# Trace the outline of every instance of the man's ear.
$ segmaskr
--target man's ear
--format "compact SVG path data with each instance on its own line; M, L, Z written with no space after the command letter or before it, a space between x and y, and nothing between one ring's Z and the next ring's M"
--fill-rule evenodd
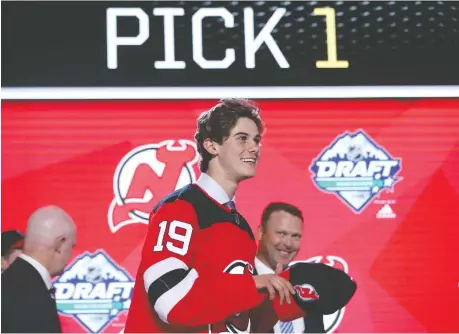
M209 138L208 138L204 140L203 145L207 152L213 156L217 155L218 153L218 145L216 142Z
M55 250L57 253L61 253L63 250L63 246L66 240L66 237L64 236L60 236L60 237L56 239L55 246Z
M260 241L262 238L264 231L263 225L259 225L258 230L258 240Z

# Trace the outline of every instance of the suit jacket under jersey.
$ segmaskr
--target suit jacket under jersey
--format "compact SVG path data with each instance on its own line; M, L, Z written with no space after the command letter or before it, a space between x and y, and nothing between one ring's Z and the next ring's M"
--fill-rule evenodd
M252 277L253 267L256 251L256 245L252 231L246 220L240 215L219 204L194 183L178 190L161 201L150 216L149 228L144 247L124 333L133 332L222 332L255 331L259 328L269 328L280 318L291 319L298 318L302 313L295 304L271 307L271 303L278 303L277 298L272 302L266 299L266 295L258 292ZM266 326L259 326L263 321Z

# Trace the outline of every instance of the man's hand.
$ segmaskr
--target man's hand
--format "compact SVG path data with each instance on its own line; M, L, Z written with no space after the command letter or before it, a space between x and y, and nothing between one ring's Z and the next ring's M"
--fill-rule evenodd
M277 275L282 272L282 267L279 263L276 268L276 274L269 274L253 276L257 289L261 290L263 289L267 289L271 300L273 300L277 291L279 295L280 299L280 305L282 305L285 298L288 304L291 304L291 300L290 295L294 295L296 292L291 283L287 280Z

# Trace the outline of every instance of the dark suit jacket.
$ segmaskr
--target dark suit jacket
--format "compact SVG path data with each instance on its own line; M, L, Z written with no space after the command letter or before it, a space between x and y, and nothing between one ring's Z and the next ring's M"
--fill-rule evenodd
M323 315L319 314L309 314L308 316L304 318L305 328L304 334L305 333L325 333L324 323L323 319Z
M1 329L2 333L52 333L61 332L61 328L55 301L51 296L42 278L37 270L30 263L18 257L9 268L2 273L1 292Z

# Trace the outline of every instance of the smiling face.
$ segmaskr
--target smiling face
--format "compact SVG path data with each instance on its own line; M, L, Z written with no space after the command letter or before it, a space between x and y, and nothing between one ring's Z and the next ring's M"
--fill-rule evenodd
M300 218L285 211L273 211L269 217L265 225L260 227L259 234L260 243L258 257L274 270L279 262L285 269L297 254L300 248L301 242L303 224L301 218Z
M238 182L255 176L256 172L256 168L260 155L260 145L261 137L259 129L254 121L246 117L242 117L237 120L235 125L231 130L228 137L220 144L216 142L208 143L210 152L215 156L211 161L212 169L222 170L226 179Z

